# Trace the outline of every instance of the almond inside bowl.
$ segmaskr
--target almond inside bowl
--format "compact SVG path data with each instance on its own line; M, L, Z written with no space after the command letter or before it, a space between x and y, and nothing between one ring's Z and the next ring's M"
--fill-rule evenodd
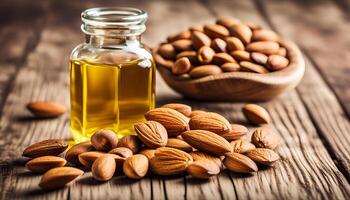
M168 69L157 64L157 69L167 84L173 89L184 96L192 99L208 101L264 101L269 100L277 96L286 90L294 88L300 81L303 76L305 69L304 61L300 50L295 43L285 40L279 40L279 45L287 49L287 57L289 60L289 65L281 70L263 74L247 72L227 72L194 79L187 76L180 75L180 76L175 75Z

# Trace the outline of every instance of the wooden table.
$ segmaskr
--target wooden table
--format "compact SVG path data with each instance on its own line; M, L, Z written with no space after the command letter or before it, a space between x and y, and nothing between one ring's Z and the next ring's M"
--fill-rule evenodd
M278 199L350 199L350 125L349 121L350 109L350 0L268 1L255 0L231 1L216 0L190 1L166 1L162 0L146 1L27 1L9 0L0 2L0 113L1 118L0 131L0 195L2 199L23 198L40 199ZM83 9L97 6L127 6L145 9L149 13L148 28L143 38L144 42L151 46L155 46L170 34L185 29L191 25L213 21L217 16L235 16L246 22L259 23L276 31L285 37L295 41L304 52L307 67L305 75L299 86L272 101L261 103L270 113L273 121L272 126L283 138L283 142L277 150L282 159L272 168L266 168L251 176L226 172L208 181L195 180L187 176L165 178L154 176L137 181L120 176L102 184L92 180L90 173L86 173L82 178L70 187L50 192L42 192L38 186L40 176L29 173L23 166L25 161L20 154L26 145L48 138L69 138L69 114L50 120L35 120L25 108L26 103L35 100L53 100L69 106L69 93L68 56L73 47L84 40L80 28L80 13ZM191 101L183 98L168 88L159 76L157 82L157 104L161 105L168 102L184 102L198 109L204 109L219 112L233 122L246 123L240 109L244 103L216 103Z

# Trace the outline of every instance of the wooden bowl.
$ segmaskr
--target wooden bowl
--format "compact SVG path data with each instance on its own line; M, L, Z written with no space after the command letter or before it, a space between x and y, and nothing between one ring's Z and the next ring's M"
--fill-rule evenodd
M288 67L278 71L262 74L247 72L228 72L204 77L196 79L192 79L187 76L178 76L174 75L166 68L158 66L158 70L165 81L170 87L179 93L188 98L207 101L265 101L273 98L285 91L294 88L298 84L303 76L305 69L305 64L300 50L297 45L290 41L283 40L278 43L287 49L287 56L290 62Z

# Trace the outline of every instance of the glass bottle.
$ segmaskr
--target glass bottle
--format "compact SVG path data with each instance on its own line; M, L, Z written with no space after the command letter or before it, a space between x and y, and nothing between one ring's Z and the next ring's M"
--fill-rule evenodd
M144 120L144 113L155 107L155 66L151 55L145 48L140 41L141 35L146 29L145 24L147 17L147 13L139 9L119 7L93 8L84 11L81 16L83 23L81 28L85 35L85 42L77 46L72 52L70 58L70 74L71 116L70 125L72 137L76 143L88 140L94 132L100 129L112 130L120 136L133 133L133 124Z

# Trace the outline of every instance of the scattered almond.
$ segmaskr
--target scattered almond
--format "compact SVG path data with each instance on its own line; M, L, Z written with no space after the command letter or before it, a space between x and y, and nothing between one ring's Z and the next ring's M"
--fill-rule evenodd
M265 67L248 61L242 61L238 64L240 64L240 70L244 72L249 72L258 73L262 74L270 72L265 68Z
M94 179L101 181L106 181L110 180L113 176L116 170L116 163L114 158L112 154L106 154L97 158L93 164L91 168Z
M223 26L215 24L208 24L204 26L204 33L210 37L211 38L219 38L223 39L228 36L229 36L229 31Z
M171 59L175 58L176 54L176 51L173 45L171 44L164 44L159 47L158 52L163 58L167 59Z
M251 61L252 59L255 63L265 66L267 64L268 56L267 56L264 54L256 52L252 52L250 55Z
M234 51L237 50L244 50L245 48L243 42L239 39L235 37L228 37L226 40L227 44L227 48L226 46L228 52Z
M192 47L192 41L188 39L179 39L181 40L177 40L173 42L172 43L172 44L177 51L186 51L194 49Z
M51 155L52 156L56 156L60 154L66 150L68 146L67 142L61 139L49 139L31 145L24 149L22 156L33 158L38 157Z
M239 139L246 135L248 133L248 129L245 126L237 124L231 124L231 131L222 135L220 135L226 139L226 140L230 141Z
M60 157L54 156L41 156L43 157L38 157L31 160L26 163L25 167L29 170L33 172L40 173L45 172L53 168L60 167L62 167L67 163L66 160Z
M185 116L181 113L175 110L168 108L157 108L147 112L144 117L148 120L156 121L163 125L166 129L168 133L169 136L174 137L180 134L184 131L188 130L188 120L186 116Z
M75 165L79 165L81 164L78 157L81 153L92 151L96 150L95 149L92 145L91 142L84 142L77 144L73 146L66 152L65 159L69 162Z
M102 151L108 151L112 149L117 147L118 143L118 138L116 134L113 131L109 130L97 130L91 137L91 142L95 149Z
M37 101L27 104L27 108L31 113L37 117L57 117L65 113L66 112L66 108L64 106L54 102L50 101Z
M253 34L251 30L247 25L241 24L237 24L230 27L229 26L230 35L233 36L237 37L239 39L245 44L251 43L250 42Z
M221 64L221 69L225 72L234 72L239 71L240 67L241 66L237 63L233 63L230 62L226 63L222 65Z
M252 150L251 150L246 153L246 155L254 161L260 164L267 165L273 165L279 158L278 154L273 151L273 150L265 148L257 148Z
M239 19L234 18L230 17L225 17L218 19L216 22L216 23L225 27L228 28L234 25L239 24L241 23Z
M178 103L168 103L170 104L166 104L161 107L173 109L179 112L188 117L191 115L192 109L190 106L184 104Z
M257 166L254 162L253 160L246 156L238 153L232 152L233 153L228 153L225 155L225 159L223 161L224 166L231 171L241 173L249 173L258 171L258 167Z
M277 42L269 41L257 41L259 42L254 42L249 44L246 46L246 50L250 52L257 52L270 55L271 54L276 54L278 52L279 48L279 44Z
M220 168L213 162L209 162L205 160L198 160L196 161L195 161L191 164L188 166L187 171L190 175L196 178L207 179L220 173Z
M275 71L280 70L288 66L289 62L290 61L286 58L282 56L278 55L270 55L268 58L267 62L267 66L270 70Z
M190 129L193 130L207 130L215 133L220 135L231 132L231 126L229 122L228 122L226 118L219 114L211 112L204 112L206 113L198 114L192 117L189 123Z
M190 154L192 157L194 161L201 160L208 160L213 162L218 165L219 168L223 167L222 166L222 162L220 158L218 157L213 156L203 152L197 151L192 151L194 152L190 152Z
M193 149L191 145L190 145L186 142L182 140L175 138L169 138L167 142L166 146L169 147L181 150L187 152L191 152Z
M84 172L81 170L76 168L70 167L58 167L49 170L42 176L39 185L42 189L49 190L60 188L71 182L75 179L82 175Z
M183 151L177 149L166 147L161 147L156 150L155 155L155 156L150 159L150 165L151 169L155 174L162 175L171 175L180 174L186 171L187 168L193 161L192 157L187 153Z
M236 62L236 61L232 56L227 53L221 52L223 53L216 53L213 57L212 62L215 64L220 65L224 64L228 62Z
M273 132L273 131L266 127L259 127L261 128L257 128L253 133L251 138L252 142L256 147L261 148L268 148L273 150L274 149L278 146L279 142L279 136Z
M88 169L90 169L92 165L96 159L103 155L105 155L105 153L103 152L93 151L89 151L91 152L86 152L79 154L78 158L80 163L86 167Z
M147 122L138 123L134 125L135 130L139 138L147 147L152 148L156 148L165 146L167 143L168 137L167 132L164 126L158 122L154 121L145 121Z
M185 131L182 135L183 139L189 144L193 147L201 151L214 155L219 156L223 155L228 152L232 152L232 147L229 142L222 137L212 132L204 130L191 130L189 131Z
M255 41L276 41L280 38L278 36L274 31L265 29L261 29L259 30L255 30L253 33L252 40Z
M210 47L216 52L225 52L226 50L226 46L227 46L226 42L222 39L218 38L214 38L216 39L212 40Z
M253 144L246 140L242 139L237 139L239 140L235 140L230 143L231 144L233 148L233 152L240 153L245 153L251 150L256 148Z
M198 51L198 58L199 62L203 63L201 64L206 64L211 63L215 54L215 51L211 48L207 46L205 46L201 47Z
M123 170L125 175L129 177L129 178L138 179L142 178L147 174L149 166L149 162L148 158L144 155L140 154L136 154L126 159L123 165Z
M250 53L246 51L242 50L236 50L230 53L230 54L235 60L240 61L250 61L250 62L252 61L250 57Z
M121 138L118 143L118 147L125 147L130 149L134 154L138 152L141 147L142 143L139 138L135 135L126 135Z
M111 154L117 155L121 157L126 158L130 157L134 154L133 153L129 148L123 147L118 147L116 148L115 148L109 151L108 153Z
M246 104L242 109L243 113L250 123L257 125L263 124L267 124L271 122L270 116L266 110L262 107L258 105L254 104Z
M176 60L172 69L172 73L176 75L184 74L184 73L188 72L191 68L191 63L189 59L190 58L184 57L182 57Z

